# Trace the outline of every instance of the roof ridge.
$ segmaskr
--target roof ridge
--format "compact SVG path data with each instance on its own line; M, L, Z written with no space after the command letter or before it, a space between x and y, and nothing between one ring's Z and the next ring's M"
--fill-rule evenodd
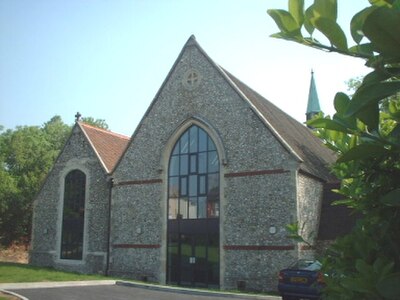
M122 139L130 140L130 137L125 135L108 130L91 125L81 121L78 122L78 123L83 126L89 127L89 128L100 131L104 133L118 137Z

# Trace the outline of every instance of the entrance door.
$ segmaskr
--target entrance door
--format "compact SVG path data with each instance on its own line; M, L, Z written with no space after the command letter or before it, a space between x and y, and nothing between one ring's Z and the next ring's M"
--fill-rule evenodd
M168 217L167 274L167 282L173 284L195 286L219 286L219 212L220 168L218 152L214 143L206 131L195 125L193 125L184 132L176 143L172 151L169 162L168 179Z
M168 283L185 286L208 287L218 287L219 283L219 246L218 219L212 219L184 220L170 220L168 231L169 240L168 247Z

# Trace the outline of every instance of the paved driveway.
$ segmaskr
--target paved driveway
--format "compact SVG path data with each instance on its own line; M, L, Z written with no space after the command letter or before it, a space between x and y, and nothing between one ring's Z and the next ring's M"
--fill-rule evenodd
M183 299L192 300L200 300L213 299L213 297L166 292L146 289L113 285L111 286L98 286L76 287L51 288L41 289L33 289L15 290L13 291L28 298L30 300L85 300L124 300L129 299L136 300L161 300L174 299L179 300Z
M11 291L25 297L30 300L128 300L167 300L171 299L176 300L206 300L217 299L222 300L226 299L245 300L252 299L273 300L280 299L280 297L252 296L245 296L241 297L237 295L231 296L224 294L198 294L192 291L175 291L167 289L165 290L140 287L117 285L102 285L98 286L85 286L63 287L57 287L13 289Z

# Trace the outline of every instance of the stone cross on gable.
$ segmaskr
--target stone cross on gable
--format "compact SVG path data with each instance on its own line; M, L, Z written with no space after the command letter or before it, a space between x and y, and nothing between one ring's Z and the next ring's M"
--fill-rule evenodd
M78 112L77 112L75 116L75 122L79 122L82 115Z
M187 79L187 83L191 86L193 86L197 83L198 79L198 76L196 72L192 72L188 75Z

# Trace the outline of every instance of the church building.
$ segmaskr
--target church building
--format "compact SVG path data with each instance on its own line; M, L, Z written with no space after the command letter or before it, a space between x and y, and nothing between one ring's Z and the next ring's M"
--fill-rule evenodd
M340 226L332 227L332 214L327 214L330 219L324 218L324 210L330 211L331 189L338 182L328 168L335 160L335 155L304 125L295 120L213 61L192 36L185 45L131 138L88 125L77 120L71 134L42 187L34 203L33 225L30 264L78 272L118 276L164 284L227 289L272 290L276 289L278 271L300 258L313 258L316 248L295 241L287 237L286 225L297 222L304 238L313 246L336 237Z

